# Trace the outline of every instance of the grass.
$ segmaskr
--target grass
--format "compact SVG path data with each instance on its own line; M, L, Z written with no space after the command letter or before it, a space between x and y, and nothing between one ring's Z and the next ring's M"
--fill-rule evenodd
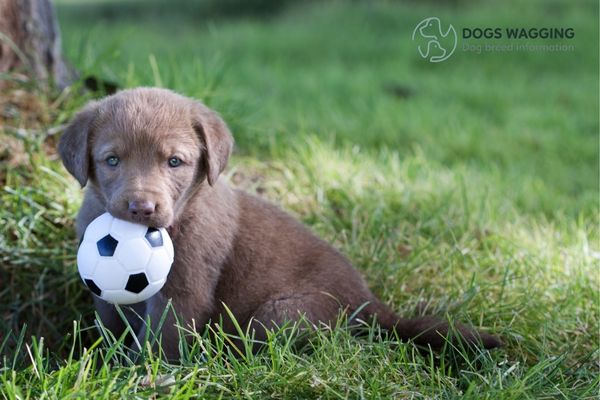
M411 344L377 340L374 326L365 338L354 338L344 329L320 330L299 350L286 332L274 333L264 353L239 358L227 353L219 341L198 334L179 365L170 364L148 350L134 360L117 338L103 337L93 322L90 298L76 274L73 223L82 193L61 166L54 150L57 135L47 135L48 128L63 124L91 95L72 90L61 95L20 87L2 94L0 177L0 393L7 399L80 397L93 398L203 397L266 398L598 398L600 384L599 324L600 250L598 197L598 4L591 1L516 2L501 6L493 2L396 3L316 2L281 4L265 15L266 0L238 14L234 2L160 3L61 0L57 5L66 55L84 75L93 74L126 86L160 85L200 99L221 112L236 136L237 147L224 179L282 205L350 257L366 277L373 291L402 314L412 315L417 306L480 326L501 336L507 345L502 350L468 357L454 350L442 356L419 354ZM574 26L574 52L484 53L479 55L459 52L443 63L430 64L420 59L409 37L418 21L433 14L457 26Z

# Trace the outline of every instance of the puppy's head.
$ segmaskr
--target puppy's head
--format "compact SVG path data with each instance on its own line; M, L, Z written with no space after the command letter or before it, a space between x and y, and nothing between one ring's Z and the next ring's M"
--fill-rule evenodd
M164 227L172 225L179 212L188 198L203 187L205 179L210 186L214 185L226 165L233 146L233 139L227 127L220 117L201 103L163 89L139 88L123 91L99 101L91 102L78 113L68 126L59 143L59 153L67 170L84 186L88 186L104 204L107 211L115 217L151 226Z

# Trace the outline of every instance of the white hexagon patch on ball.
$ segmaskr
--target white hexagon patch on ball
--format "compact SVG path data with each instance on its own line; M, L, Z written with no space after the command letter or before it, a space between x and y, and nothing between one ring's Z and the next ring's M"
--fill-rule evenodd
M170 237L165 228L155 228L133 223L115 218L108 213L104 213L89 224L80 243L77 255L78 270L83 281L93 294L112 304L132 304L144 301L159 291L165 283L174 259L174 248Z

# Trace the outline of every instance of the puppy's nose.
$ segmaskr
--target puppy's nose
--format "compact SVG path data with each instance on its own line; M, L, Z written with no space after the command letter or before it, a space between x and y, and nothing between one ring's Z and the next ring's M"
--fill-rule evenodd
M134 200L129 202L128 209L130 213L135 216L146 216L146 217L150 216L155 212L156 206L154 202L147 200Z

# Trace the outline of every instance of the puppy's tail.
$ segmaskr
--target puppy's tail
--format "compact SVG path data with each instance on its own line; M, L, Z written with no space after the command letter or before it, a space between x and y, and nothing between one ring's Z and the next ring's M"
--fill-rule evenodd
M378 300L373 301L364 308L367 313L374 317L382 329L396 333L401 340L406 341L412 341L416 344L425 347L429 346L434 350L440 350L449 342L454 345L490 349L496 348L502 346L502 341L496 337L487 333L479 332L473 328L459 323L450 324L449 322L441 318L433 316L425 316L409 319L400 317L387 306Z

